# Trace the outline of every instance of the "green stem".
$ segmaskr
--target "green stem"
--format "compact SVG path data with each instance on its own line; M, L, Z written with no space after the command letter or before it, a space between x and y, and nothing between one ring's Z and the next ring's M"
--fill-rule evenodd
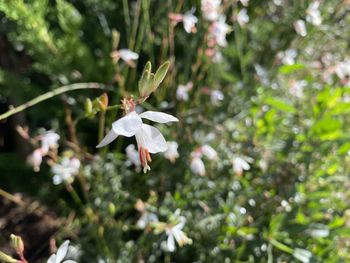
M287 253L292 254L293 254L293 249L278 241L274 239L272 239L270 240L270 244L271 244L278 249Z
M54 90L50 91L39 96L17 107L13 108L10 110L0 115L0 120L2 120L8 118L8 117L20 112L41 102L46 100L63 93L74 90L85 89L103 89L105 85L97 83L96 83L90 82L92 83L79 83L63 86Z

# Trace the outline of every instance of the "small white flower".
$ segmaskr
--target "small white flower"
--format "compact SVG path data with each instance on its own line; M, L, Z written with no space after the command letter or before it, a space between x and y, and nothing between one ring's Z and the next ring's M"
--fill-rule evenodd
M48 260L47 263L77 263L76 261L70 260L64 260L67 254L69 246L69 240L66 240L58 249L56 254L52 254Z
M166 233L168 237L166 245L166 247L169 252L173 252L176 248L175 243L175 240L180 247L181 247L186 244L192 244L192 240L189 238L187 236L182 230L186 222L186 221L185 217L180 216L182 217L179 218L180 222L174 226L168 226L166 229Z
M204 163L203 162L200 157L196 157L196 156L192 158L191 162L190 167L193 173L197 174L201 176L204 176L206 172Z
M212 61L215 63L221 63L223 60L223 56L221 52L217 50L216 50L213 56Z
M126 62L133 60L137 60L139 57L140 56L136 53L128 49L120 49L118 52L121 59L125 61Z
M188 92L192 89L193 85L193 83L191 82L189 82L185 85L179 85L176 91L176 98L180 101L188 101L189 97Z
M212 147L208 145L205 145L201 147L201 151L209 160L213 160L217 159L217 153Z
M201 2L201 6L202 14L206 20L213 21L218 19L220 14L220 10L221 0L202 0Z
M292 82L290 90L290 93L294 96L298 98L302 98L304 94L304 89L307 85L307 81L303 80L298 80L300 81L296 81Z
M113 141L120 135L127 137L135 136L138 148L140 159L141 165L145 174L150 167L147 163L151 161L150 153L166 152L168 146L163 136L158 129L152 126L143 123L141 117L155 122L161 123L176 122L179 120L171 115L160 112L151 111L147 111L140 114L135 112L135 105L133 105L131 109L133 109L127 115L116 121L112 124L112 128L99 144L95 147L99 148L105 146Z
M226 47L227 45L226 35L231 31L231 29L229 25L225 23L226 18L224 16L220 16L219 20L213 22L213 23L210 28L210 34L213 39L215 39L216 43L220 46L222 47Z
M280 52L278 55L280 58L283 64L290 65L291 65L295 64L295 60L297 56L297 51L293 49L289 49L283 52Z
M194 33L196 32L196 28L195 26L198 21L198 18L195 16L194 15L195 9L192 9L192 10L185 13L182 18L184 28L187 33Z
M74 179L74 175L78 174L80 166L80 160L74 157L72 158L64 157L61 161L61 162L52 166L51 170L54 175L53 178L53 183L56 185L63 183L61 182L66 182L71 183Z
M140 167L141 165L139 154L139 152L135 149L135 145L133 144L131 144L127 146L125 150L128 158L131 163L136 167Z
M40 168L44 154L42 148L37 148L39 149L34 150L34 152L28 157L27 162L30 166L32 166L34 171L37 172L41 171L40 170Z
M307 34L306 26L304 20L300 20L302 19L295 21L293 24L295 30L297 34L303 37L305 37Z
M250 169L250 166L248 162L241 158L237 157L233 160L233 169L236 174L240 176L242 175L244 170L246 170L246 171Z
M136 224L137 227L141 229L145 229L149 224L154 222L158 222L158 218L156 214L152 213L145 211L147 212L142 213L142 215L139 219Z
M164 152L164 156L173 163L174 163L177 158L179 157L178 148L178 143L174 141L169 141L168 143L167 141L168 147L168 149Z
M316 26L317 26L321 25L322 21L322 19L321 14L319 9L320 3L319 1L313 1L309 6L306 12L306 18L307 22L308 22Z
M240 0L240 1L242 4L243 5L247 7L249 3L249 0Z
M52 131L47 131L47 132L40 136L41 142L41 148L42 148L44 153L46 153L51 149L56 149L59 147L58 142L60 138L60 136L56 133Z
M304 263L309 263L311 260L312 256L313 256L311 252L307 250L298 248L295 248L293 252L293 256L297 259Z
M243 27L249 22L249 17L247 13L247 9L244 8L240 10L237 16L237 20L240 26Z
M211 100L212 104L216 106L220 105L221 101L225 100L224 99L224 94L219 90L213 90L211 93Z

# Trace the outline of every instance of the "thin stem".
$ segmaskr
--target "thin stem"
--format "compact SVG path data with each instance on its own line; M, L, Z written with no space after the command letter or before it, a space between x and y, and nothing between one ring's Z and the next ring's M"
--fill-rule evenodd
M106 111L102 110L100 112L99 124L98 135L98 142L102 141L103 137L104 137L105 123L105 119Z
M4 197L4 198L17 204L20 206L24 206L25 204L22 200L15 196L10 193L9 193L4 190L0 188L0 196Z
M0 120L2 120L8 118L8 117L20 112L41 102L46 100L63 93L74 90L85 89L103 89L104 85L99 83L95 83L91 82L92 83L79 83L63 86L52 91L50 91L39 96L17 107L13 108L10 110L0 115Z

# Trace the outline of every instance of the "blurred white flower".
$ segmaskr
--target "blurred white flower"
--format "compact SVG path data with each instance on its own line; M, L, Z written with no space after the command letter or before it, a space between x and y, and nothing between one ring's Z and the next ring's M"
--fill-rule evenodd
M202 0L201 3L201 8L203 17L207 20L212 21L219 19L220 11L221 0Z
M239 157L235 157L233 161L233 169L235 173L235 174L240 176L242 175L244 170L246 170L246 171L250 169L250 166L248 162L243 159Z
M137 222L136 225L138 228L145 229L149 224L154 222L158 222L158 216L156 214L145 211L145 212L142 213L142 215Z
M306 13L306 18L307 22L308 22L316 26L317 26L321 25L322 21L322 19L321 14L319 9L320 3L319 1L313 1L308 7Z
M169 141L168 143L167 141L168 147L168 149L164 152L164 156L173 163L174 163L177 158L179 157L178 148L178 143L174 141Z
M60 138L60 136L56 133L52 131L48 131L41 135L40 137L41 143L41 147L44 153L46 153L51 149L56 149L59 147L58 142Z
M258 77L263 85L269 85L270 80L269 82L268 74L265 68L264 68L260 65L259 64L255 64L254 67L256 72L258 76Z
M304 249L296 248L295 248L293 252L293 256L297 259L304 263L309 263L311 258L312 258L312 253L309 251Z
M226 35L231 31L231 29L229 25L225 23L226 18L224 16L220 16L218 20L213 22L213 23L210 28L210 34L213 39L215 39L216 43L220 46L222 47L226 47L227 45Z
M243 4L241 5L248 6L249 2L249 0L241 0L239 1Z
M297 34L303 37L305 37L307 35L307 31L306 26L304 20L300 20L302 19L295 21L293 24L295 30Z
M281 60L283 64L290 65L291 65L295 64L295 60L297 56L297 51L293 49L289 49L283 52L280 52L278 55Z
M213 90L210 95L211 97L211 101L214 106L216 106L220 105L220 104L224 99L224 94L219 90Z
M64 157L60 162L52 166L51 170L54 175L53 178L53 184L57 185L63 183L61 182L65 182L72 183L74 179L74 175L78 174L80 167L80 161L79 159L74 157L72 158Z
M195 26L198 21L198 18L195 16L194 15L195 9L193 8L192 10L185 13L182 18L184 28L187 33L194 33L196 32L196 28Z
M337 63L335 67L334 66L334 71L338 78L342 80L350 76L350 60L345 60L345 61Z
M150 153L154 153L163 152L167 150L168 146L163 136L158 129L152 126L143 123L141 117L155 122L161 123L176 122L179 120L171 115L160 112L148 111L138 114L134 110L134 105L131 112L127 113L127 115L116 121L112 124L112 128L99 144L95 147L99 148L105 146L110 143L114 140L120 135L124 136L129 137L135 136L138 148L141 165L145 174L151 168L148 164L151 160Z
M34 168L32 169L36 172L39 172L40 170L40 168L44 154L44 153L42 149L43 148L39 148L35 150L34 151L31 155L28 156L27 161L28 164Z
M204 176L206 172L204 163L203 162L200 157L193 157L191 161L191 163L190 167L193 173L197 174L201 176Z
M52 254L48 260L47 263L77 263L76 261L70 260L64 260L67 254L69 246L69 240L66 240L66 241L62 243L60 247L58 249L56 253L57 254Z
M247 9L244 8L240 10L237 16L237 21L241 27L244 27L249 21L249 17L247 13Z
M292 95L298 98L302 98L304 94L303 90L305 89L303 88L307 86L307 81L305 80L300 80L298 81L294 81L291 83L290 92Z
M223 60L223 56L221 52L217 50L216 50L213 56L212 61L215 63L221 63Z
M189 82L185 85L179 85L176 91L176 98L180 101L188 101L189 97L188 92L192 89L193 85L193 83L191 82Z
M121 59L126 62L129 66L134 67L135 65L133 61L138 59L139 57L140 56L136 53L128 49L119 49L121 50L114 51L111 53L111 57L112 57L115 63L116 63Z
M187 236L182 230L183 229L186 222L186 221L185 217L180 216L182 217L179 217L180 222L174 226L167 226L166 231L166 233L168 237L166 245L167 251L172 252L176 250L175 241L176 241L180 247L181 247L186 244L192 244L192 240L189 238Z
M217 153L210 145L205 145L201 147L201 151L209 160L213 160L217 159L218 154Z
M140 157L139 156L139 152L135 149L135 145L133 144L131 144L127 146L125 150L129 161L136 167L140 167L141 165Z

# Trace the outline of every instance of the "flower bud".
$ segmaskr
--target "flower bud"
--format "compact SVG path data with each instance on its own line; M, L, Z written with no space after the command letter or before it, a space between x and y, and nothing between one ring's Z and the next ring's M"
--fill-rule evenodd
M19 262L19 261L4 253L0 251L0 261L2 262L11 263L15 263Z
M106 111L106 110L108 106L108 96L105 92L103 95L98 98L98 102L99 106L102 111Z
M22 238L13 234L11 234L10 239L11 237L11 242L12 246L16 251L18 255L23 255L24 249L24 244Z

